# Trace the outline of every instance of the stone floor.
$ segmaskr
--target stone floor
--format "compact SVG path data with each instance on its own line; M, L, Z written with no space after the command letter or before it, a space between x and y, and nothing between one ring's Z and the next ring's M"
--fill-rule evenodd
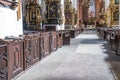
M64 46L56 51L57 52L54 52L50 55L43 59L39 62L37 63L29 69L19 75L15 78L12 80L120 80L120 56L117 56L111 53L111 51L106 47L108 47L107 42L99 38L95 31L88 30L79 35L74 39L71 39L71 45L67 46Z

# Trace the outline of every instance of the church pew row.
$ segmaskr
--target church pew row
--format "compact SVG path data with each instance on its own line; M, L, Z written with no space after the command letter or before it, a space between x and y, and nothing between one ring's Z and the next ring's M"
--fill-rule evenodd
M72 30L59 30L61 31L47 32L42 31L38 32L29 32L25 34L18 36L20 37L15 37L9 36L4 39L0 39L0 80L10 80L16 76L17 75L29 68L34 64L39 61L46 56L47 56L58 49L65 45L70 45L71 31ZM82 32L84 30L80 29L78 30L74 30L74 35L76 36Z
M113 51L118 55L120 55L120 29L108 28L99 28L98 31L100 35L101 35L103 39L107 40L109 45L110 50Z
M0 48L0 80L11 80L12 77L16 77L15 76L23 71L23 40L19 38L12 39L14 38L12 37L8 39L8 38L5 39L0 41L0 44L2 44Z

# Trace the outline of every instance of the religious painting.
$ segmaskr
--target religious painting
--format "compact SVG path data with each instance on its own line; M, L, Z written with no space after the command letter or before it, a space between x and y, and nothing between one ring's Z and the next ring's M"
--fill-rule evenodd
M49 3L48 8L48 18L51 19L56 19L57 17L57 2L54 1L54 2Z
M72 23L71 20L71 14L68 10L66 13L65 11L65 23L67 24L71 24Z
M33 8L30 12L30 21L36 21L36 10L34 9Z
M119 21L119 11L116 11L113 13L114 17L114 21Z

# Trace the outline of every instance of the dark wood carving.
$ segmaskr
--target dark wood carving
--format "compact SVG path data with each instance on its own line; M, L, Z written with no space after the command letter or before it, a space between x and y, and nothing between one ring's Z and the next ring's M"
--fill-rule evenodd
M0 42L0 80L8 80L8 58L7 45L3 43L5 42L1 41Z
M71 38L75 38L76 34L76 31L74 30L70 30L70 32Z
M65 30L63 30L63 45L70 45L70 32Z
M31 50L32 54L32 64L37 63L35 62L39 61L39 36L36 32L36 34L31 35L31 46L32 50L31 48L32 52Z
M24 54L23 58L24 62L23 60L24 64L24 70L30 67L31 65L31 55L32 57L31 53L32 55L31 50L31 45L30 38L31 40L30 36L27 36L27 34L24 38Z
M40 53L39 51L40 55L40 59L44 57L44 51L45 53L44 46L44 32L41 32L39 35L39 47L40 45L39 49L40 47Z
M45 32L44 35L44 56L47 56L50 52L50 46L49 43L50 45L49 38L49 33Z
M23 60L24 66L24 70L32 66L32 65L38 61L39 61L39 34L36 34L32 33L34 34L29 34L24 36L24 53L23 58L24 62Z
M57 49L57 33L56 32L52 32L52 51L58 50Z
M9 66L9 70L7 71L9 71L8 75L9 73L9 79L11 79L23 71L23 40L22 39L18 39L14 38L10 39L9 38L5 40L8 44L7 49L8 47L9 58L9 62L8 60Z
M58 40L57 38L58 42L57 45L58 43L58 48L61 48L63 43L63 36L62 31L58 31L58 36L57 34L58 38Z

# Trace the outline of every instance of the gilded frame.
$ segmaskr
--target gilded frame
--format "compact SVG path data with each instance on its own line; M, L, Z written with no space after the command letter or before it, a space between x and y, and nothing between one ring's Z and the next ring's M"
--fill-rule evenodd
M65 24L72 24L72 15L71 10L68 10L64 12L65 14ZM68 21L66 17L67 17L68 15L69 19Z
M34 9L33 7L30 11L30 21L36 21L36 20L37 16L36 18L37 15L35 7Z
M50 2L48 5L48 19L57 19L58 8L58 4L55 0L54 2Z

